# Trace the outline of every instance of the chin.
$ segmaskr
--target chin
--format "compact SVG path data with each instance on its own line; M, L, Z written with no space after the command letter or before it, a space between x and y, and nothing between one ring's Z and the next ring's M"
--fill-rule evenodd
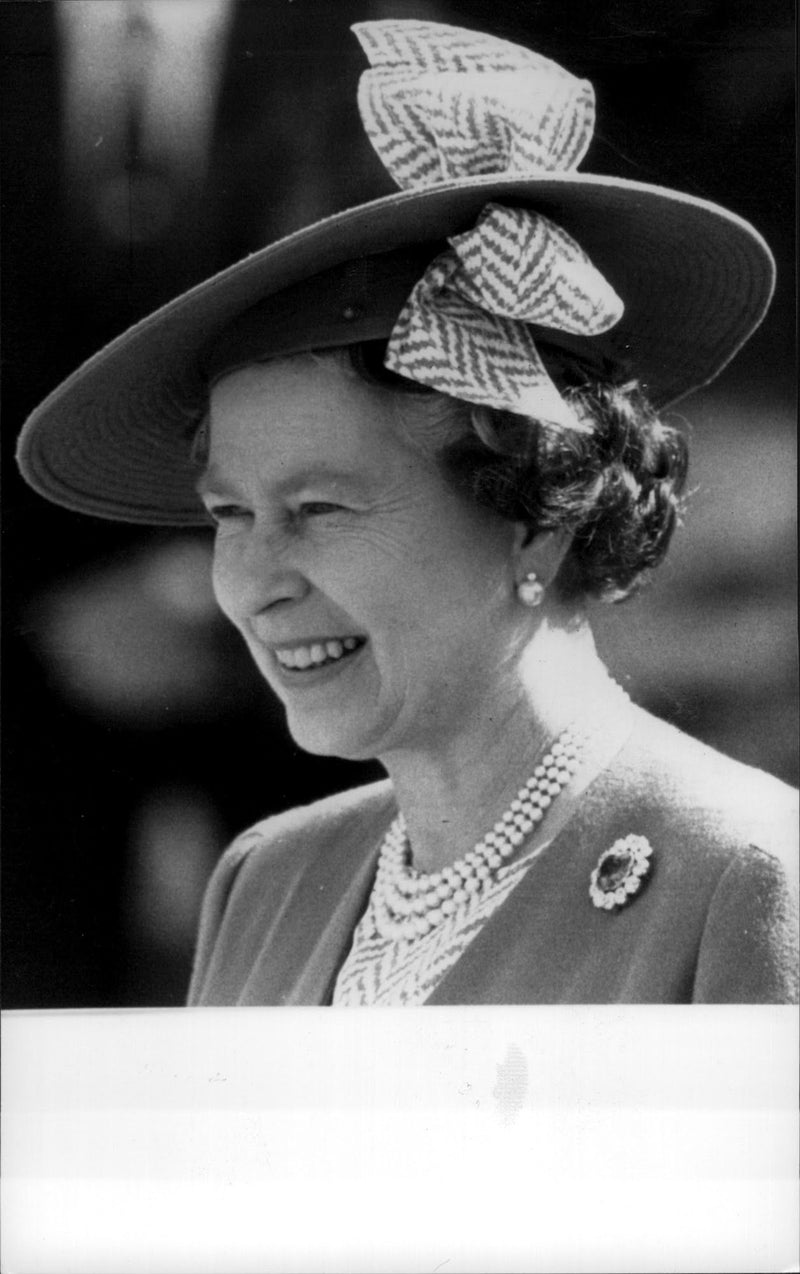
M363 728L348 729L341 717L334 721L314 720L296 713L287 712L287 723L291 736L299 748L312 755L334 757L338 759L353 761L369 761L377 757L377 745L366 738Z

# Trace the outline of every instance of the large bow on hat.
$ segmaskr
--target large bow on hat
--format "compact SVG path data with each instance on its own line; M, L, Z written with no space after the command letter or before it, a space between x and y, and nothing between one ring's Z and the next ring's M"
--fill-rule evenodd
M578 165L590 144L594 123L594 92L591 84L574 76L549 59L501 39L442 24L420 21L389 20L358 23L353 28L372 66L360 76L358 105L367 134L386 168L401 187L415 189L455 178L502 172L529 175L546 171L566 171Z
M515 411L570 428L581 428L575 413L560 394L541 361L529 324L588 336L608 329L620 318L623 304L570 235L544 216L489 203L473 229L451 239L452 249L437 257L414 288L399 317L387 348L386 365L400 374L467 401Z
M526 176L574 169L587 150L594 127L594 96L591 84L569 74L552 61L506 41L442 24L391 20L361 23L353 28L372 64L359 83L359 106L366 131L384 165L402 188L417 188L497 172ZM452 248L436 258L412 292L396 324L387 349L386 365L410 378L473 402L537 416L568 427L580 427L574 412L562 398L537 353L529 324L589 336L608 330L622 317L623 303L576 242L561 228L536 212L490 204L472 230L451 239Z

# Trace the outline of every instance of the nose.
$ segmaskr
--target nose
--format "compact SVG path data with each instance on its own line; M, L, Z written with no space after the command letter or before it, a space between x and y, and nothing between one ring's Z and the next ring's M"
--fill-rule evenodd
M309 592L310 584L298 565L287 538L255 523L231 535L218 536L214 546L213 565L213 582L215 594L222 610L234 623L240 624L266 611L302 600Z

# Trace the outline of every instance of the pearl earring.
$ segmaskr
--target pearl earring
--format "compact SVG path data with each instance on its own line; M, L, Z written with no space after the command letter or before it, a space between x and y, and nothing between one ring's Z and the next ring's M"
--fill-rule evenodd
M517 585L517 595L520 602L527 607L534 608L540 605L543 599L545 590L543 585L538 580L536 573L532 572L526 575L524 580Z

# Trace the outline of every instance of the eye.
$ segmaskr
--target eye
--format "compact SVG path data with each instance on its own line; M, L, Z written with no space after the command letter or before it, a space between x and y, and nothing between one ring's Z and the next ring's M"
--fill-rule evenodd
M301 503L298 512L301 517L316 517L344 511L342 506L331 502L321 501L309 501Z
M218 525L246 517L248 512L240 506L232 504L206 504L206 511L213 522Z

